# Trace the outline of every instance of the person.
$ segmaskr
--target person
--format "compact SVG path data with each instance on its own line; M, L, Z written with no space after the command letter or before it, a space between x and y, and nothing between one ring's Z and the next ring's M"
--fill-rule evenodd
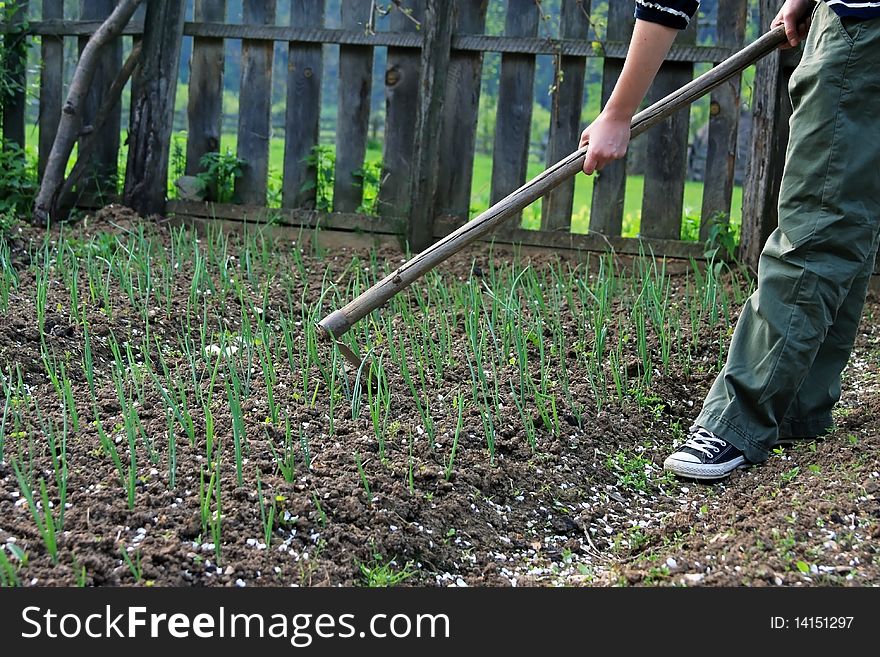
M737 469L766 461L774 445L818 437L832 427L832 409L841 396L841 374L852 352L877 251L880 222L880 160L876 155L880 132L880 3L842 0L786 0L771 25L784 25L789 48L804 42L803 58L793 74L788 89L793 106L789 141L778 204L778 228L769 236L760 257L756 292L745 303L731 339L727 361L710 390L686 440L664 461L664 468L681 477L700 480L720 480ZM584 130L580 145L588 147L583 169L589 175L627 152L630 121L679 30L696 14L697 0L636 0L636 22L630 48L617 85L598 118Z

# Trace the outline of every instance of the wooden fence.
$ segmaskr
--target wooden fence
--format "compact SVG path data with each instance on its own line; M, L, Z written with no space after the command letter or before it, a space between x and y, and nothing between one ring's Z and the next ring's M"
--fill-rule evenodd
M286 224L404 235L415 252L467 221L470 205L484 52L501 53L490 199L494 202L525 183L537 55L553 56L558 75L552 100L546 163L551 164L575 150L585 119L581 114L588 57L602 59L602 103L606 100L621 70L633 24L634 0L614 0L605 4L607 15L591 15L591 0L562 0L559 38L538 37L543 6L534 0L507 0L504 35L486 35L487 0L402 0L412 16L393 11L390 31L369 31L373 0L342 0L341 29L326 28L325 0L291 0L290 25L276 25L276 0L243 0L243 24L228 23L226 0L195 0L194 22L186 22L184 34L194 38L190 64L186 172L196 174L203 154L220 149L225 40L241 40L241 93L236 154L247 163L235 187L241 206L169 201L167 211L192 216L248 221L275 220ZM689 111L683 110L646 134L647 154L639 239L621 238L627 177L625 160L609 165L594 182L589 235L570 232L575 183L564 184L543 199L541 230L523 230L514 219L494 237L498 241L548 247L638 252L642 248L673 257L701 256L702 244L680 241L688 146ZM42 20L29 23L28 32L40 39L41 58L39 163L42 170L58 120L62 99L63 39L86 39L114 6L114 0L85 1L81 20L65 20L62 0L42 0ZM736 78L712 94L701 217L729 215L733 188L741 85ZM693 78L696 62L718 63L743 44L748 0L719 0L715 46L697 45L694 26L680 35L650 92L649 101L660 98ZM368 137L374 49L387 47L386 100L382 182L378 218L357 214L363 194L357 174L363 167ZM266 208L273 56L276 41L288 45L286 120L281 210ZM333 212L316 211L317 172L308 157L319 140L322 102L337 102L335 185ZM86 126L121 66L121 48L107 48L85 111ZM324 44L339 44L339 98L321 99ZM95 156L97 165L111 176L116 170L120 117L115 116ZM24 144L24 120L14 111L4 118L5 137ZM137 38L142 32L142 18L135 17L124 33Z

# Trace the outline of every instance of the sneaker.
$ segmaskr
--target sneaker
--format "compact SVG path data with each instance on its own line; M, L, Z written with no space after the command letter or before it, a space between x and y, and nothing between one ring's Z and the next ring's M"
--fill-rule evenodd
M715 480L724 478L737 469L747 467L747 463L743 454L739 449L706 429L695 425L690 430L690 438L664 461L664 469L682 477L701 480Z

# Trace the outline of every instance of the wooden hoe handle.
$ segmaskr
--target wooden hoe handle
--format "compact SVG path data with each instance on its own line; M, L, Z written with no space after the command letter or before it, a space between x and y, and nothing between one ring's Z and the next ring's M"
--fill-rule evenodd
M343 307L323 318L317 325L324 337L337 340L357 322L433 268L473 242L494 230L502 223L566 180L574 176L582 170L587 149L583 147L561 160L466 224L417 255ZM777 48L786 40L783 26L778 26L709 71L634 116L631 125L631 135L635 137L666 118L679 109L692 103Z

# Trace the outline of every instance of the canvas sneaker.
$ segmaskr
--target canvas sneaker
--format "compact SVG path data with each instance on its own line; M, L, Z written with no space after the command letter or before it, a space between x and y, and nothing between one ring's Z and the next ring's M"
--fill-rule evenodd
M743 454L739 449L705 428L696 426L691 427L688 440L664 461L664 469L682 477L701 480L715 480L725 478L734 470L748 466Z

